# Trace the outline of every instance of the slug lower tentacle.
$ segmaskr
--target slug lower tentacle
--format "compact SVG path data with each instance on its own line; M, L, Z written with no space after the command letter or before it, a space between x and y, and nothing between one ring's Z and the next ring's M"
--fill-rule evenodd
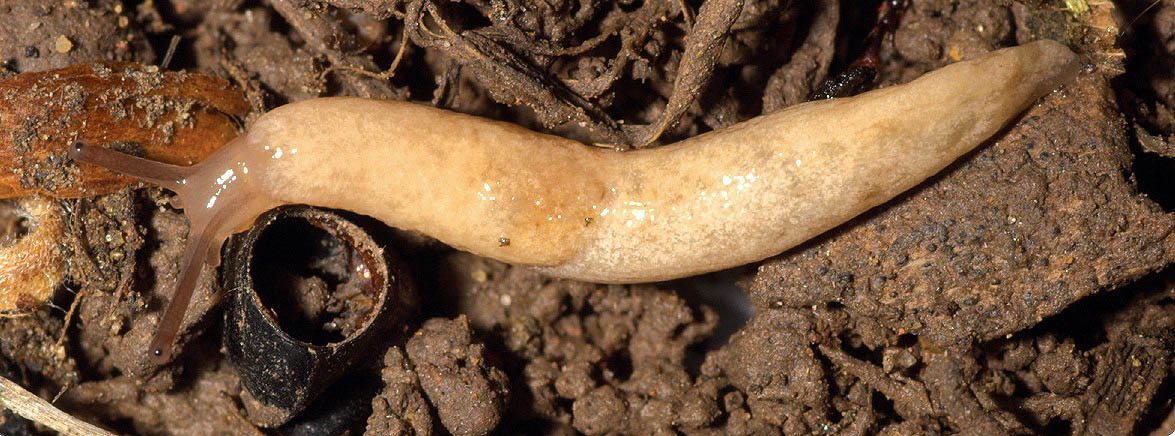
M185 271L152 346L158 356L170 345L191 293L199 266L230 233L245 228L260 214L280 204L299 203L348 210L378 218L391 226L421 232L457 248L511 263L531 265L553 276L608 283L650 282L704 273L765 259L826 231L920 183L995 134L1034 101L1076 75L1079 65L1075 54L1058 42L1042 41L997 51L933 71L907 84L880 89L853 97L802 104L663 147L627 152L604 150L512 125L410 103L349 98L321 98L282 106L260 117L248 131L193 168L117 162L130 157L90 146L75 151L74 158L147 179L179 193L192 226Z

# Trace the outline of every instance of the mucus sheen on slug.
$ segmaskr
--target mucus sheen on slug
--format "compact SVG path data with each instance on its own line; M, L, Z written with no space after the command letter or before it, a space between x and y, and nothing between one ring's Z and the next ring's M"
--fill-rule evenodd
M607 283L650 282L698 274L741 265L780 253L912 188L992 136L1037 99L1076 75L1079 65L1075 54L1055 41L1040 41L997 51L935 70L913 81L846 98L805 103L663 147L627 152L604 150L508 124L411 103L342 97L313 99L281 106L260 117L248 131L196 166L184 168L152 163L95 147L86 147L74 158L136 176L149 168L147 179L177 191L193 226L185 263L204 262L229 233L248 226L257 215L280 204L297 203L348 210L377 218L394 227L421 232L462 250L516 264L530 265L552 276ZM187 265L152 346L159 351L172 343L200 268Z

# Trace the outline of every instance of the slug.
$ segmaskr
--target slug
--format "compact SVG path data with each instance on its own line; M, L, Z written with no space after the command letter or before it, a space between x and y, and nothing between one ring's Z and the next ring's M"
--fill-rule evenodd
M97 147L79 145L70 150L74 160L105 167L175 191L192 226L176 289L150 345L156 359L166 359L204 263L218 263L216 250L229 234L248 228L258 215L279 205L297 203L348 210L378 218L390 226L424 233L456 248L510 263L530 265L552 276L604 283L651 282L699 274L757 261L782 252L888 200L928 178L995 134L1037 99L1075 76L1080 67L1076 55L1057 41L1041 41L996 51L933 71L909 83L875 90L857 96L801 104L662 147L625 152L602 149L513 125L411 103L339 97L313 99L279 107L260 117L251 128L196 165L186 167L164 164Z

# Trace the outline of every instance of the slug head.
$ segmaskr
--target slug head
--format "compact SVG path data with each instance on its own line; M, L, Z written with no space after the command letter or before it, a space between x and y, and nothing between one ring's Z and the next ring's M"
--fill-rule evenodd
M219 264L219 247L230 234L248 227L259 214L275 206L272 202L262 200L256 194L256 171L250 175L250 161L239 138L223 146L201 163L187 167L162 163L99 147L79 143L70 148L69 154L74 160L103 167L174 191L190 222L188 241L181 263L174 293L160 321L149 348L154 361L160 365L171 358L172 346L196 287L204 263Z

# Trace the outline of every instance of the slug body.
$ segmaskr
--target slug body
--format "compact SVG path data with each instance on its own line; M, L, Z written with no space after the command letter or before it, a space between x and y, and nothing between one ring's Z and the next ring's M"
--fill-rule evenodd
M176 191L193 226L181 281L153 344L158 356L170 343L186 306L200 266L229 234L247 228L259 214L280 204L301 203L348 210L378 218L391 226L421 232L457 248L511 263L530 265L553 276L608 283L648 282L688 276L753 262L782 252L910 189L992 136L1040 97L1077 74L1077 57L1059 42L1042 41L997 51L933 71L907 84L880 89L853 97L802 104L663 147L627 152L604 150L512 125L410 103L349 98L314 99L280 107L260 117L250 130L193 167L172 167L93 147L78 148L74 157L153 181Z

